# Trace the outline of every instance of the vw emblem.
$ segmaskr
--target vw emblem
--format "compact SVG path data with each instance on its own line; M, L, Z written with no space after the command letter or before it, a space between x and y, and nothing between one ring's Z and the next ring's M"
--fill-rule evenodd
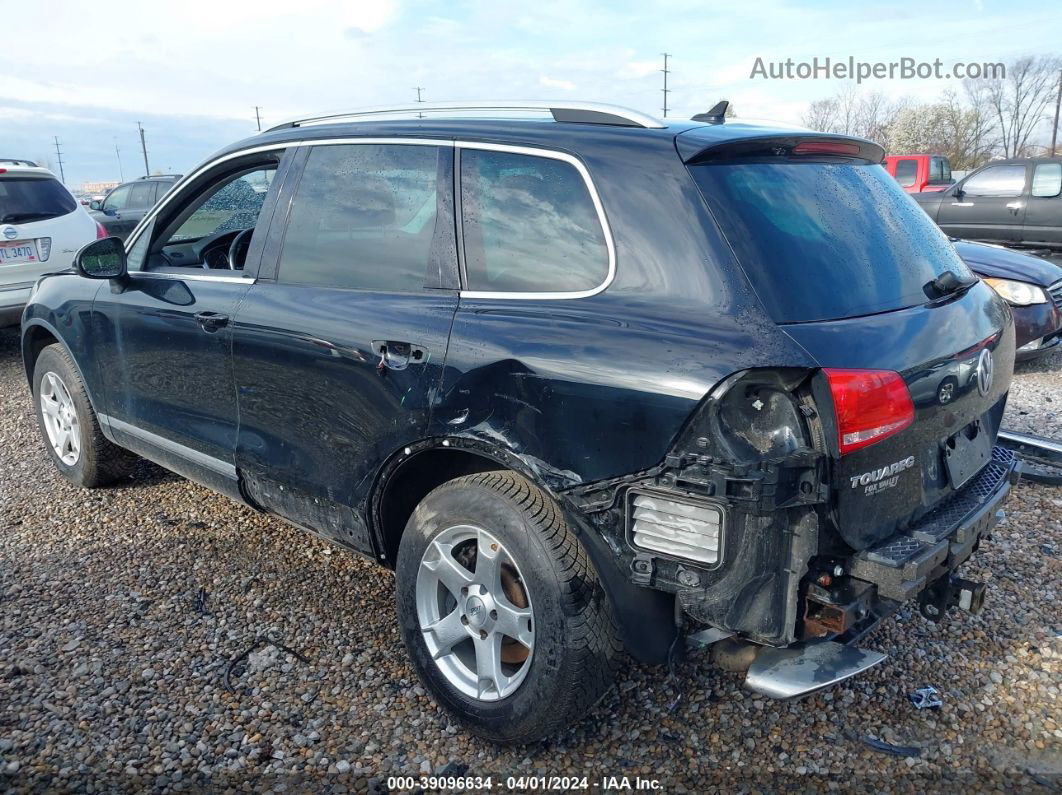
M6 239L11 240L17 238L18 232L16 228L12 226L8 226L3 229L3 234Z
M977 380L977 386L979 394L983 396L987 395L992 386L994 374L994 364L992 354L988 349L983 349L979 357L976 374Z

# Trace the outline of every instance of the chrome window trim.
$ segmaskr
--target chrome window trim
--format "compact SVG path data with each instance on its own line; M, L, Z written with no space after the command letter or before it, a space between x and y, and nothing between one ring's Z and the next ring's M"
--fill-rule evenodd
M610 226L595 185L585 165L577 158L570 154L552 149L515 145L468 141L456 141L458 149L472 149L522 154L560 160L573 166L581 176L588 191L597 214L605 242L608 256L608 268L605 278L601 284L593 288L580 291L538 292L478 291L460 290L460 297L472 299L551 300L565 300L589 297L602 292L609 287L614 280L616 271L615 247ZM454 178L460 180L460 174L456 174Z
M614 281L616 273L616 256L613 235L598 192L589 171L579 159L568 153L548 148L462 140L404 137L367 137L350 136L324 139L301 139L256 146L229 153L206 163L182 179L139 223L124 245L128 254L147 225L172 201L181 193L181 184L196 179L206 172L227 161L258 153L302 146L361 144L428 145L513 153L559 160L572 165L581 176L590 196L600 223L608 255L608 268L605 278L601 284L591 289L580 291L534 292L483 291L460 290L460 298L477 299L537 300L566 300L590 297L606 290ZM204 274L174 274L142 270L129 272L131 275L175 280L214 281L254 284L258 280L241 277L219 276Z
M155 271L130 271L129 276L135 278L163 279L185 281L202 281L236 283L251 285L256 283L257 279L238 276L215 276L208 273L193 273L183 274Z

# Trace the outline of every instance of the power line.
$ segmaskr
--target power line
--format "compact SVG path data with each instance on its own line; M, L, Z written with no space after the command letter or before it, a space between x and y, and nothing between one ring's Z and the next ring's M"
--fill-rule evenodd
M141 142L145 171L145 176L150 176L150 171L147 153L145 137L145 133L140 121L137 122Z
M60 173L61 178L61 182L65 183L65 176L63 167L62 154L57 136L55 136L54 139Z
M1059 85L1056 97L1056 104L1054 116L1054 122L1052 130L1051 146L1050 153L1053 158L1056 154L1056 145L1059 121L1060 105L1062 105L1062 69L1060 69L1059 76Z
M668 88L668 75L670 71L668 68L668 63L670 54L665 52L662 54L664 58L664 68L661 70L663 74L663 86L662 90L663 96L663 117L666 118L668 111L668 104L667 102L670 91Z
M115 150L119 169L120 177L120 181L124 183L124 175L121 162L120 152L116 138L115 140Z
M256 119L258 132L261 132L261 121L259 112L261 107L255 106Z

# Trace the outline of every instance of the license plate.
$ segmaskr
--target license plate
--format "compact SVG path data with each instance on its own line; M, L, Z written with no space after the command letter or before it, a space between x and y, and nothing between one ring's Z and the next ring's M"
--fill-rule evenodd
M991 438L981 423L977 422L946 440L943 446L945 464L952 488L959 489L984 467L991 460L992 445Z
M0 243L0 264L29 263L38 261L36 249L33 241L14 241Z

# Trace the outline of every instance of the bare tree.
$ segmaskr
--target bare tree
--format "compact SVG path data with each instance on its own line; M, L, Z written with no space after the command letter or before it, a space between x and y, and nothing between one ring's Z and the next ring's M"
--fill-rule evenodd
M834 97L812 101L801 118L803 124L810 129L825 132L836 132L835 128L837 121L837 103Z
M1049 103L1054 96L1055 80L1059 66L1058 58L1044 56L1024 56L1013 61L1007 65L1006 77L986 81L986 97L993 114L1003 155L1007 157L1018 157L1030 151L1030 138L1043 120L1047 118L1046 110Z

